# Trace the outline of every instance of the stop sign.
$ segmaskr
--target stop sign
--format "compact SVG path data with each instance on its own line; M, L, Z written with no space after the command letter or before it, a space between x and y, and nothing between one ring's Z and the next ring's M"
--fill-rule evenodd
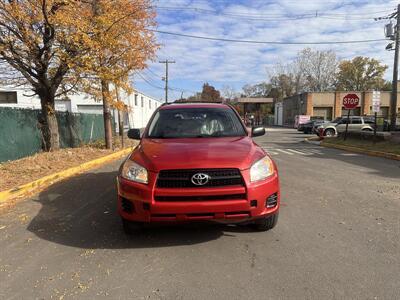
M351 109L355 109L359 104L360 99L359 98L356 94L347 94L343 99L343 105L346 109L350 110Z

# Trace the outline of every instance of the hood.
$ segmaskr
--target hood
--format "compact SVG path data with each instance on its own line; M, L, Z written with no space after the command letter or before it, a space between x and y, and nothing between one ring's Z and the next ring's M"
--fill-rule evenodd
M265 153L251 138L247 137L202 138L164 139L143 139L138 147L135 149L130 158L151 171L157 172L161 170L174 169L224 168L231 168L248 169L254 162L266 155Z
M339 123L327 122L329 123L323 123L318 126L320 126L325 127L323 128L330 126L335 126Z

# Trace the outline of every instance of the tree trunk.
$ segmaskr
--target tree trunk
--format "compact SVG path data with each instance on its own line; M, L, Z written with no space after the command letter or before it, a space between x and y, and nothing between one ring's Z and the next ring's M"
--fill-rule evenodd
M55 100L53 95L47 95L41 94L43 95L39 95L41 100L41 105L42 117L40 121L42 137L43 137L43 144L42 146L43 150L47 152L57 150L60 148L59 134L58 127L58 123L55 112L55 106L54 104Z
M103 104L103 113L104 123L105 137L105 141L106 149L112 149L112 133L111 112L109 102L109 96L110 98L109 89L109 85L106 81L102 80L101 83L102 92Z

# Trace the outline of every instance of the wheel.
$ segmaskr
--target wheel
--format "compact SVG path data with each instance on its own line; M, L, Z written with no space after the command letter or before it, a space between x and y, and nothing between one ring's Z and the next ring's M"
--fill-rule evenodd
M335 136L335 131L332 129L326 129L324 133L324 136L331 137Z
M251 225L258 231L267 231L273 229L276 225L278 221L279 213L275 213L274 215L269 216L259 219L255 220L255 222Z
M122 224L124 233L128 235L131 235L136 232L141 230L143 226L143 224L137 222L133 222L122 218Z

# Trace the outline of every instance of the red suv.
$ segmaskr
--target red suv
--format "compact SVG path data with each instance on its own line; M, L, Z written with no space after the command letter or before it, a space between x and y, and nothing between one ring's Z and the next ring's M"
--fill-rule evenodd
M140 140L139 144L121 166L118 177L118 210L121 215L125 232L130 234L133 228L148 223L177 222L207 220L232 223L248 223L258 230L270 230L277 224L280 202L280 196L278 172L275 163L267 153L253 141L252 137L265 135L264 127L247 129L235 109L229 105L204 103L177 103L162 106L155 112L143 133L138 129L131 129L128 133L129 138Z

